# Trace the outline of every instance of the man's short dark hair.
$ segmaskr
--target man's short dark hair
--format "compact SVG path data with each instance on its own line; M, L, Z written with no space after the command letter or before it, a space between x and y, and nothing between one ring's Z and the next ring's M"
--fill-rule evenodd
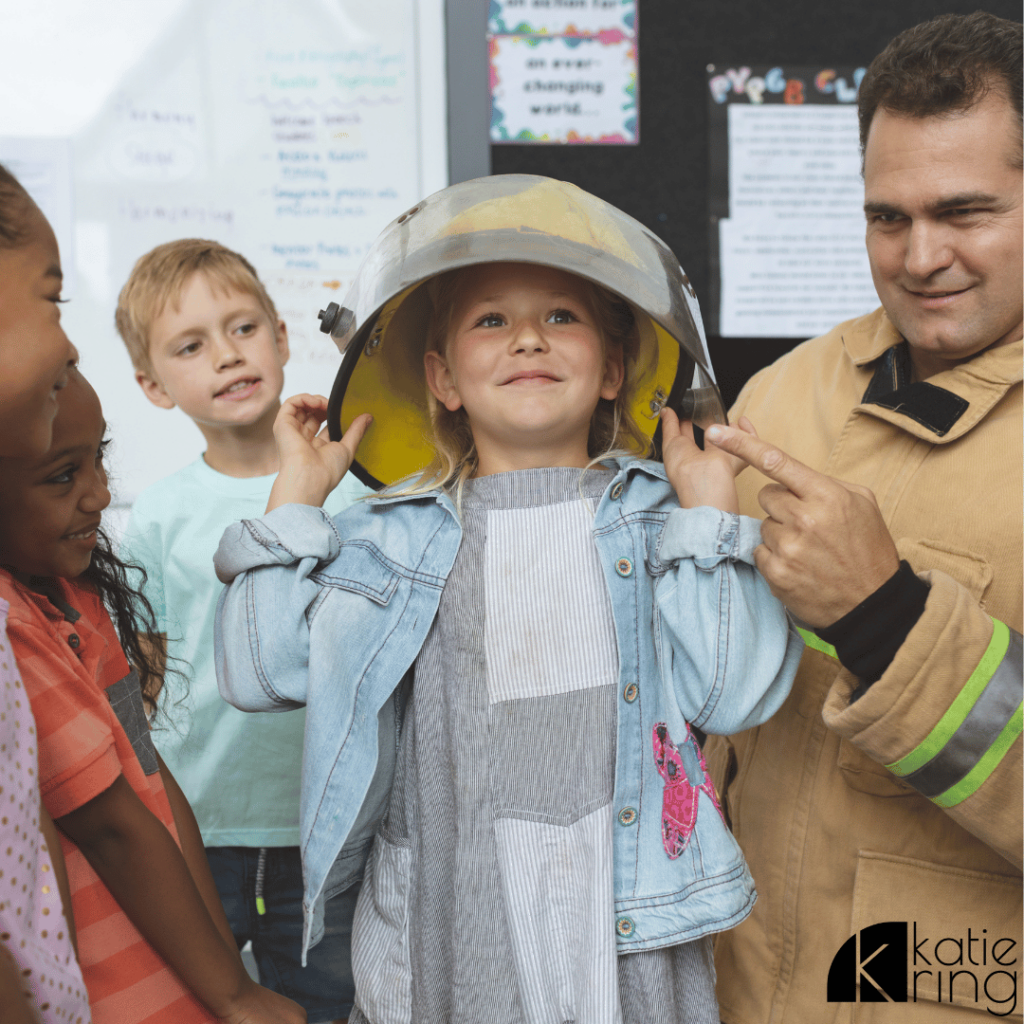
M871 63L859 89L858 106L861 151L864 152L872 119L879 108L900 115L920 118L951 112L962 112L976 104L993 88L1004 88L1020 119L1022 114L1022 24L977 11L970 15L942 15L901 32Z

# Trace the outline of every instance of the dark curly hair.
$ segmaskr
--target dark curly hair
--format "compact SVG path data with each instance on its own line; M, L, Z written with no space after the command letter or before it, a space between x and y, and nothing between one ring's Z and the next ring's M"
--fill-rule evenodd
M992 89L1004 89L1017 114L1018 128L1022 114L1022 24L981 11L968 15L942 15L903 31L872 61L860 86L858 97L858 110L861 151L863 155L873 117L879 108L901 115L920 118L968 110ZM1018 135L1017 158L1021 160L1020 134Z
M99 526L96 531L96 542L87 568L74 578L98 596L107 610L128 661L137 672L144 700L151 714L157 710L157 697L164 683L168 667L163 645L157 643L158 627L154 610L142 591L146 581L146 573L143 567L122 560L115 552L109 535ZM95 414L102 424L102 414L99 399L91 385L76 368L69 372L68 386L62 391L61 408L57 420L64 414L72 415L73 402L85 402L94 407ZM54 576L33 575L25 582L32 560L23 561L24 553L5 549L5 569L9 569L22 583L53 600L58 594ZM17 495L17 485L8 493L11 482L3 473L9 463L16 474L37 465L33 460L0 458L0 493ZM110 442L104 438L96 454L103 463ZM39 465L45 465L58 443L56 431L51 451ZM173 674L182 675L176 668Z
M147 578L146 570L138 564L123 561L114 551L109 536L100 527L97 531L97 541L89 567L77 578L92 585L108 610L128 661L137 670L144 701L151 715L157 711L157 697L163 685L167 667L167 659L162 651L146 643L142 638L149 635L156 636L159 632L154 611L141 589ZM139 574L138 588L130 582L129 574Z
M27 212L34 206L33 201L24 188L9 170L0 163L0 248L17 248L26 240L25 229Z
M147 644L143 637L159 633L155 614L147 598L130 580L130 575L139 574L139 588L146 582L146 572L142 567L122 560L114 552L112 543L107 533L100 527L89 567L76 578L99 597L108 611L128 662L137 671L144 702L151 719L158 711L157 697L163 687L165 674L182 675L176 667L168 668L167 659L161 648ZM58 594L54 577L31 576L26 584L21 576L21 585L52 598ZM6 569L17 572L17 566L5 565Z

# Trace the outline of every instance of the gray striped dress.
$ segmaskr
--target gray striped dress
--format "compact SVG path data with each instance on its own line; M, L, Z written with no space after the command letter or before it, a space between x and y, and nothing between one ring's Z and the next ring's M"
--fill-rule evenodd
M357 907L353 938L356 1004L354 1024L718 1024L710 940L617 956L613 906L612 839L618 657L610 602L591 532L592 514L607 484L607 472L594 469L581 479L579 469L555 468L492 475L467 483L462 504L463 541L417 664L389 809L376 840Z

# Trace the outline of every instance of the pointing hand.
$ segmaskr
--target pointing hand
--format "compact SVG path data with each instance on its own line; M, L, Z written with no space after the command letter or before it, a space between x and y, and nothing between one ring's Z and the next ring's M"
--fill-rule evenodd
M754 552L755 561L774 594L800 619L813 628L829 627L858 605L899 570L899 555L871 490L821 474L771 444L735 428L714 425L705 433L706 441L752 466L775 482L760 490L759 501L768 517L762 524L762 543Z

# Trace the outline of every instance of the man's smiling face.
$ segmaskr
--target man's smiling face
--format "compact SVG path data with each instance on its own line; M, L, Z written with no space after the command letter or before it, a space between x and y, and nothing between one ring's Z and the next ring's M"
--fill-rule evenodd
M924 378L970 358L986 348L1019 340L1022 333L1022 186L1019 118L1003 88L994 88L967 111L920 118L898 115L880 107L873 119L865 148L865 183L866 241L875 287L888 316L909 343L917 377Z

